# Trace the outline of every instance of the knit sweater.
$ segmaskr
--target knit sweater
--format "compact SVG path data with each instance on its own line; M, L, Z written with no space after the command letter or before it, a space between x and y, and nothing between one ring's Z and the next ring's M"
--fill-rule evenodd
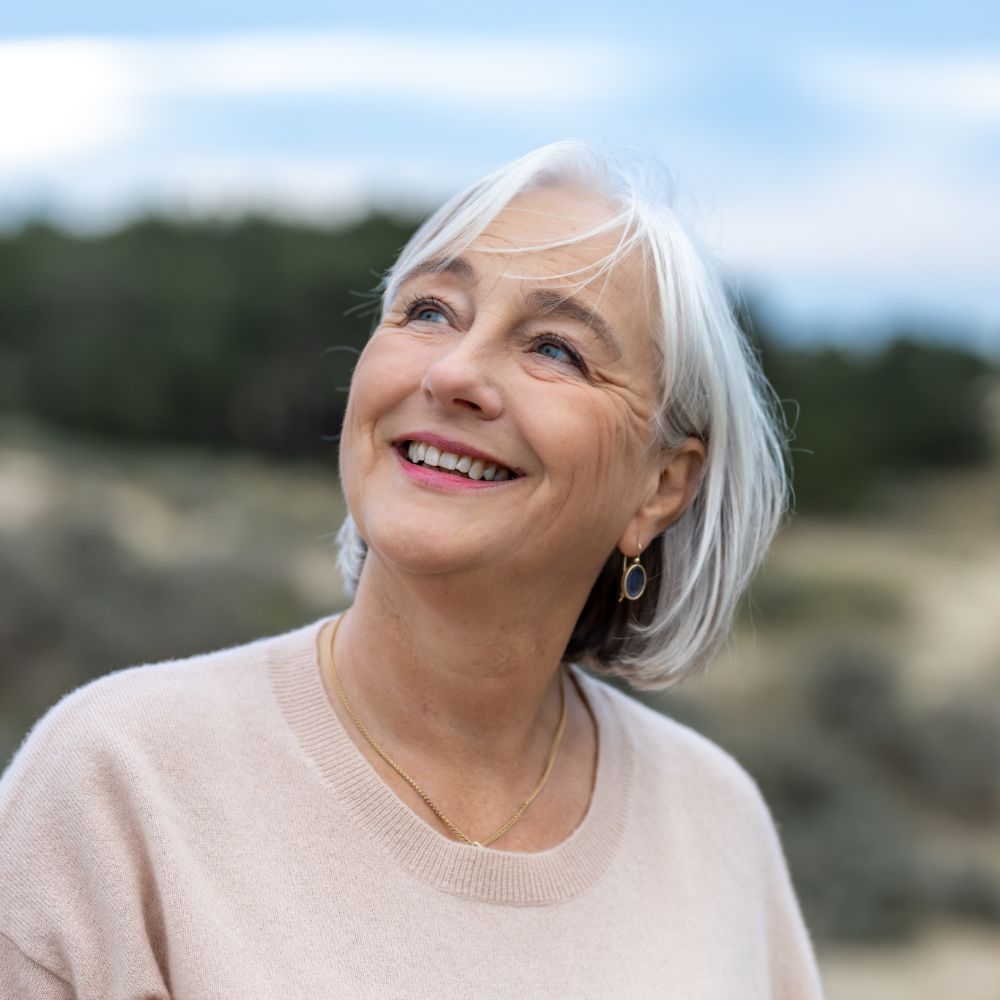
M587 813L571 837L537 854L478 848L448 839L400 800L362 755L329 703L319 671L317 637L324 619L284 634L205 655L117 671L68 693L36 723L0 780L0 997L14 999L156 1000L370 998L674 998L678 1000L811 1000L821 995L815 962L771 818L753 781L727 754L699 735L573 668L594 715L599 736L596 779Z

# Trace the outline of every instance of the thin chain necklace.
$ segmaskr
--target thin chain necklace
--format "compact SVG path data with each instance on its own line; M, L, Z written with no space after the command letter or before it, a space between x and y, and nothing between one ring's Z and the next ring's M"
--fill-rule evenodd
M386 752L372 736L356 714L347 698L336 670L333 651L335 637L344 616L340 615L334 627L329 644L331 673L343 705L360 732L379 756L416 791L429 808L447 828L465 843L478 847L486 847L504 835L518 821L546 783L554 764L566 724L566 707L562 667L560 667L560 717L546 766L540 779L528 797L510 818L494 833L483 841L476 841L466 835L450 820L443 813L424 791Z

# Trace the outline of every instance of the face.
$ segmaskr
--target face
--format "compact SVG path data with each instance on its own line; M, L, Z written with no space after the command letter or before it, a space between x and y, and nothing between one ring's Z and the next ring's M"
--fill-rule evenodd
M618 234L606 234L572 246L516 254L495 252L549 243L603 222L612 209L596 196L567 189L528 192L513 200L457 262L406 278L360 358L353 377L341 445L341 475L350 509L361 533L381 564L414 574L474 573L511 583L550 579L554 590L583 583L585 593L615 545L635 547L627 537L636 516L660 485L661 469L651 430L656 397L655 353L644 318L644 278L638 258L629 258L581 289L575 286L614 246Z

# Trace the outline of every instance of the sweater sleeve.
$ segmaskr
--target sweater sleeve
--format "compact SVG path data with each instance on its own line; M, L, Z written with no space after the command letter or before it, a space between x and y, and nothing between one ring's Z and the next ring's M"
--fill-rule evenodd
M681 759L680 775L674 770L679 795L690 803L699 803L706 839L712 839L712 855L724 864L723 877L728 886L741 887L748 906L745 916L766 977L768 996L774 1000L823 1000L823 991L811 939L795 892L776 823L755 779L728 752L687 729L681 741L687 752Z
M0 931L0 996L13 1000L74 1000L74 993L69 984L29 957L8 937Z
M118 684L103 684L103 678L67 695L37 722L0 779L0 996L18 998L74 997L80 1000L132 996L163 1000L169 996L161 970L163 943L155 933L159 904L156 896L155 855L144 816L149 813L143 779L121 722L129 710Z
M759 829L762 835L763 871L767 883L766 898L771 986L773 1000L822 1000L823 992L816 959L810 936L796 895L775 823L766 804L755 783L751 780L760 818Z

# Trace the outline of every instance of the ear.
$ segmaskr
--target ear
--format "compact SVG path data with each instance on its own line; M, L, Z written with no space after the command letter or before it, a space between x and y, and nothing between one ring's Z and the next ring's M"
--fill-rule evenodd
M652 482L646 499L630 520L619 539L618 548L624 555L636 556L639 548L645 549L652 539L681 516L693 500L699 487L706 454L704 443L699 438L689 437L679 447L663 453L652 473Z

